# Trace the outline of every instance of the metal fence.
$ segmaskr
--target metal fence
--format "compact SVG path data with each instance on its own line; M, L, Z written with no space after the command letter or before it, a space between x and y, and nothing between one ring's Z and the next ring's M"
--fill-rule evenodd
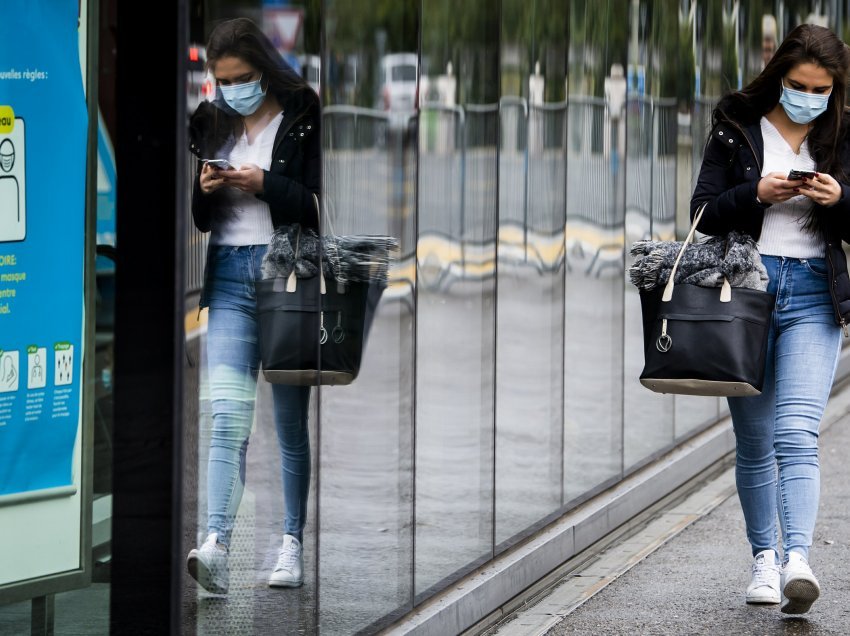
M187 242L185 260L186 266L185 277L187 294L200 292L203 284L203 278L209 235L198 231L194 224L191 211L192 184L196 175L197 161L195 156L188 153L186 161L187 178L186 183L190 185L186 193L186 234Z
M451 106L425 102L417 113L396 113L344 105L323 107L323 213L327 231L338 233L386 234L399 238L401 263L412 263L420 237L435 236L454 245L442 251L465 260L467 247L495 245L500 227L514 226L521 235L525 257L536 236L552 239L564 231L565 222L579 222L608 236L623 224L626 209L653 224L675 221L677 124L676 101L629 94L624 115L612 117L604 98L572 95L567 102L531 105L522 97L505 97L497 104ZM188 218L187 290L199 291L203 281L207 237L196 230ZM708 129L699 104L693 119L693 137L699 140ZM190 182L194 175L196 161L187 160Z

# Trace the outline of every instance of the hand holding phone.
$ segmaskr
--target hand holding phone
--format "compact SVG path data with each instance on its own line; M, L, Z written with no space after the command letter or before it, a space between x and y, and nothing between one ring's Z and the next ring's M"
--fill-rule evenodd
M817 173L814 171L804 171L796 170L792 169L787 176L787 180L800 180L804 178L809 179L814 179Z
M227 175L236 173L234 167L225 159L203 159L203 167L198 176L201 190L204 194L209 194L224 186Z
M202 159L206 164L213 168L221 170L232 170L236 168L226 159Z

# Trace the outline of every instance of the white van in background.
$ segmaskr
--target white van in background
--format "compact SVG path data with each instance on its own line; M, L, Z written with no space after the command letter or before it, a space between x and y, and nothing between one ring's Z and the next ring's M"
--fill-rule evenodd
M418 56L414 53L394 53L383 56L380 63L379 78L379 93L376 108L387 111L396 112L411 112L417 109L417 98Z

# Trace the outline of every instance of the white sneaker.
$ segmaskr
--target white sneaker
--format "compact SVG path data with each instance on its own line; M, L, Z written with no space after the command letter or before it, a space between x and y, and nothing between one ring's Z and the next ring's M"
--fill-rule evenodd
M751 582L746 591L746 602L750 604L775 604L780 602L780 568L777 562L775 550L770 549L759 552L755 557L752 566Z
M303 549L301 544L294 536L286 534L283 539L283 544L279 551L278 559L275 567L269 578L268 583L269 587L300 587L303 582Z
M211 533L201 547L190 551L187 558L187 565L190 575L203 587L210 592L220 594L227 594L229 587L229 571L227 562L228 556L227 548L217 542L218 533Z
M807 612L820 594L819 584L805 558L800 553L791 551L788 556L788 562L782 567L782 601L781 612L788 614L801 614Z

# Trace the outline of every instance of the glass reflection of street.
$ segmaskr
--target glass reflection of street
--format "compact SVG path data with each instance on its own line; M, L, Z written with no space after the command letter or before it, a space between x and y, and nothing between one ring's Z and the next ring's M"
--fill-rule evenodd
M323 100L323 203L332 233L392 235L400 241L357 379L351 386L314 389L311 428L315 473L305 547L307 577L302 590L268 591L262 575L274 558L275 522L281 511L268 388L262 381L252 446L232 590L228 599L190 599L200 633L218 633L250 623L255 632L296 624L309 632L316 613L321 633L373 632L658 455L718 416L718 400L651 395L637 381L643 362L639 296L627 282L628 246L637 239L675 237L690 191L694 152L705 132L704 115L724 72L698 43L695 21L718 27L715 7L697 3L684 15L676 2L548 3L502 0L498 13L484 0L447 5L435 0L397 1L398 12L363 12L360 0L325 0L325 50L299 55ZM201 432L208 412L201 384ZM200 487L203 492L204 457L197 457ZM697 74L695 55L707 56ZM711 31L718 43L728 35Z

